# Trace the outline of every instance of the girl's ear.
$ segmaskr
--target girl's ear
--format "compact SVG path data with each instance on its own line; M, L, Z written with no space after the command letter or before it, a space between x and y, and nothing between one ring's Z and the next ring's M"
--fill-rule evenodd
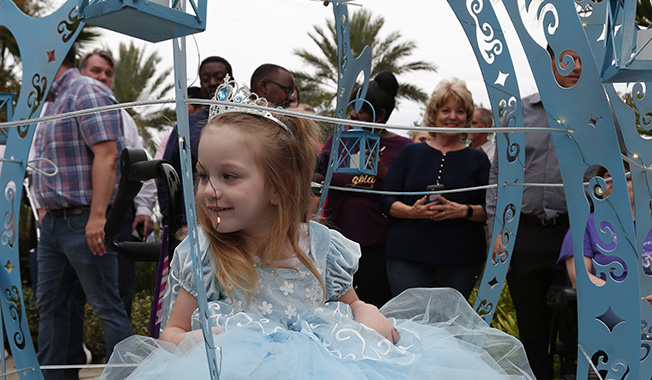
M272 190L270 194L270 203L275 206L278 206L280 202L280 198L279 194L276 190Z
M284 174L285 189L282 189L282 191L278 191L277 189L272 189L270 192L270 204L277 206L280 204L280 198L282 193L288 193L292 194L293 184L293 180L291 175L288 172Z

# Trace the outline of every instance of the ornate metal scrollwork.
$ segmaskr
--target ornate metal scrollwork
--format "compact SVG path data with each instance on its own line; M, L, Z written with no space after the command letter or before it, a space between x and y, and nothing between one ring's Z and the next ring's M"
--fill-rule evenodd
M20 300L19 292L18 287L14 285L9 289L5 289L5 298L9 305L10 317L17 327L18 330L14 332L13 337L14 342L19 349L24 349L25 345L25 334L22 330L21 318L22 314L22 306Z
M9 211L5 213L3 220L3 225L4 229L0 235L0 242L4 245L8 245L11 247L13 247L16 241L17 230L17 226L16 217L14 211L14 204L16 193L16 185L13 181L9 181L6 186L5 191L5 198L11 205Z
M80 21L78 18L78 7L74 7L68 14L68 20L62 20L58 25L57 29L58 33L62 35L62 42L67 43L75 34L80 25Z

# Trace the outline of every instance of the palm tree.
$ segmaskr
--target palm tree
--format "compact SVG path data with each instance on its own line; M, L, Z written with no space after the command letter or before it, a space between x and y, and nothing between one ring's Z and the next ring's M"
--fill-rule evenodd
M384 38L380 38L380 32L385 22L384 18L380 16L373 18L370 11L363 9L351 14L349 20L349 30L351 51L357 57L366 45L372 47L371 77L382 71L392 71L398 78L402 74L417 71L436 71L436 65L423 61L416 61L404 62L415 51L416 45L412 40L403 40L400 32L396 31L391 33ZM335 97L337 86L338 63L336 26L334 20L327 20L327 30L314 25L314 33L308 33L312 40L321 48L319 54L314 54L305 49L295 49L294 54L302 58L305 64L313 68L315 72L311 73L300 71L292 72L301 92L302 100L312 105L321 113L334 113L332 102ZM416 86L412 84L399 81L398 98L425 103L428 98L428 94Z
M172 71L171 67L157 74L157 69L162 59L156 51L145 57L145 45L141 48L136 47L132 41L128 47L122 42L119 47L119 57L116 61L115 75L113 90L119 102L128 102L146 99L159 99L165 97L174 87L173 83L166 83ZM157 107L151 108L141 108L128 110L136 122L145 147L153 153L156 149L156 142L152 135L152 130L159 131L166 127L173 126L176 120L176 114L174 110L168 107Z

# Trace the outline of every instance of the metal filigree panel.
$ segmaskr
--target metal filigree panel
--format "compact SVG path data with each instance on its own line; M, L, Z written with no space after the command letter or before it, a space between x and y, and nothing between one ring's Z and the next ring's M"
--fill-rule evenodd
M0 202L0 212L3 222L0 228L0 286L5 296L0 298L4 325L17 369L26 369L19 375L24 379L42 379L30 337L23 304L19 266L17 235L17 219L22 191L22 182L35 125L27 123L21 126L5 129L7 141L0 181L4 190L4 201ZM47 93L62 62L72 43L76 38L83 25L77 18L77 0L70 0L51 15L41 18L33 18L23 14L12 1L0 1L0 25L6 26L16 39L21 55L23 66L23 82L14 113L14 120L23 120L38 116Z
M639 378L638 364L640 333L639 319L638 270L623 271L622 265L631 269L640 266L634 245L635 238L626 182L615 125L610 106L592 51L573 3L562 1L520 1L504 2L509 15L516 29L528 58L547 113L550 127L567 133L554 133L553 137L562 175L570 218L578 291L579 337L578 377L587 377L589 364L585 357L593 358L597 363L598 370L608 372L608 378ZM588 276L582 255L585 229L590 211L586 193L593 200L596 227L605 243L610 244L608 255L616 258L607 266L596 266L597 275L606 278L606 284L600 287L593 284ZM577 54L581 62L581 73L577 83L567 88L558 83L551 70L551 55L546 51L547 46L555 54L553 63L562 76L569 76L576 64L571 54ZM610 171L613 181L613 191L605 198L606 184L601 177L591 177L588 192L583 185L583 178L593 164L601 166Z
M501 133L496 135L498 164L497 195L493 228L493 233L480 289L473 308L489 323L493 317L505 280L516 236L520 213L523 187L519 186L506 186L506 184L518 184L523 182L524 175L523 166L525 151L523 133ZM523 117L521 100L514 68L506 41L491 2L482 0L469 0L463 1L449 0L449 4L459 20L472 46L485 81L496 124L511 127L523 126ZM498 238L501 242L499 252L493 253L493 246Z

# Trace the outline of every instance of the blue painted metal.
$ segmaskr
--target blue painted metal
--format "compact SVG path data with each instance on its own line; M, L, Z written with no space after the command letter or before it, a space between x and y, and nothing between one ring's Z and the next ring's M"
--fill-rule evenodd
M342 132L340 136L340 142L338 152L333 172L347 174L365 174L375 176L377 172L377 165L380 146L380 135L372 131L363 130L362 128L353 128Z
M380 136L373 128L370 130L355 126L350 129L341 131L340 142L333 170L334 173L351 174L364 174L374 176L377 174L377 166L380 149ZM372 109L372 120L376 120L376 115L372 105L366 100L362 100ZM357 99L349 102L349 105L358 101Z
M648 36L652 36L639 28L635 21L637 1L609 0L603 4L595 4L595 7L601 7L608 6L604 39L606 43L606 49L602 65L602 79L606 82L619 82L648 81L652 80L652 57L649 53L640 54L650 42Z
M589 364L584 355L599 359L598 370L608 371L607 378L639 378L640 328L639 324L640 302L638 287L638 270L628 270L621 282L614 278L624 270L615 260L608 266L596 266L597 274L606 277L606 284L598 288L591 282L585 268L583 256L583 237L589 213L589 203L582 183L584 175L591 165L599 165L610 171L613 181L613 190L606 199L600 199L597 194L605 191L605 182L596 176L592 178L588 193L595 207L596 229L604 232L601 237L608 243L613 243L614 249L604 253L621 259L627 268L636 268L640 265L634 244L635 239L627 188L614 121L597 66L573 3L561 1L504 2L506 8L527 55L552 128L573 131L570 135L552 134L561 170L571 222L571 228L578 292L579 338L577 377L587 377ZM557 58L554 63L563 75L568 75L574 66L573 60L565 51L574 50L582 61L582 71L578 82L570 88L562 88L552 75L551 58L545 48L548 44ZM561 62L571 67L561 71ZM610 226L608 231L603 228L606 224Z
M4 109L6 113L6 121L11 121L13 118L13 101L15 98L15 94L13 93L0 92L0 114Z
M80 19L87 23L98 26L151 42L158 42L204 31L206 27L206 20L207 0L187 0L192 7L194 14L185 12L185 1L175 1L172 7L158 4L152 1L142 0L80 0Z
M519 186L506 186L506 184L522 183L524 175L523 164L525 160L524 137L523 133L497 133L498 170L496 212L493 227L493 234L478 295L473 307L487 323L491 322L504 284L516 236L520 213L523 187ZM449 0L449 4L460 22L472 46L484 78L494 115L494 120L501 121L507 127L523 126L522 105L518 88L517 79L507 44L493 7L489 1L478 0L462 2L455 0ZM493 247L497 238L501 239L500 251L493 254Z
M206 294L206 288L203 277L201 254L199 247L198 232L194 194L189 126L189 120L186 103L187 93L186 48L185 37L173 40L176 103L177 115L177 123L179 139L179 147L186 215L195 283L200 319L207 355L210 375L212 380L219 380L219 371L217 357L219 348L214 343L212 329L212 322L209 317Z
M345 118L352 92L359 74L364 75L362 88L357 92L354 102L354 109L357 113L364 103L371 72L371 48L366 45L358 57L354 57L350 46L348 9L346 3L336 0L332 1L336 27L338 46L338 90L337 95L336 118ZM351 158L339 159L343 128L343 124L337 124L334 130L330 157L323 189L319 204L317 215L321 215L328 192L332 176L338 162L347 161ZM376 174L379 144L375 144L376 151L360 151L362 169L366 168L367 156L374 157L372 176Z
M18 221L22 192L22 184L26 168L26 163L35 127L35 124L26 124L16 128L4 128L7 140L4 158L18 161L3 164L0 180L5 198L0 203L0 214L4 222L0 229L0 289L2 293L0 300L4 325L17 369L26 369L20 373L20 379L42 379L29 332L21 287L19 264L18 237ZM14 113L14 120L24 120L38 116L46 96L64 57L84 25L77 18L77 0L69 0L51 15L41 18L32 18L22 13L12 1L0 0L0 24L8 28L17 41L23 65L23 82Z
M588 215L588 200L581 183L584 172L592 164L604 165L613 175L614 189L608 199L598 199L593 191L589 194L596 207L596 222L610 224L618 244L609 254L620 258L630 270L623 281L615 281L610 270L623 270L615 263L596 269L608 279L604 287L595 287L581 269L585 267L580 253L575 258L578 274L581 349L589 356L600 357L599 369L608 371L608 378L650 378L650 305L639 300L639 282L644 295L651 293L650 275L643 271L638 254L652 225L650 215L650 168L652 160L648 142L635 130L636 118L645 126L652 111L652 101L646 97L646 86L641 83L634 86L636 113L621 102L612 86L602 84L601 76L609 80L628 78L645 81L650 70L631 58L630 42L634 39L627 22L631 14L624 10L631 2L605 2L593 2L591 17L609 19L609 25L621 24L623 35L612 34L602 41L596 37L604 22L587 22L583 32L571 1L505 1L508 13L517 30L529 59L553 128L575 131L572 135L554 134L557 153L560 158L571 219L574 250L582 253L581 244ZM0 213L7 222L0 232L0 285L6 297L0 297L3 317L18 368L35 367L20 378L42 378L28 334L22 298L18 267L17 220L22 177L35 125L7 129L7 150L5 155L23 163L4 165L0 178L5 190L5 201L0 203ZM63 56L83 25L77 18L74 0L69 1L58 11L43 19L32 19L22 14L10 0L0 0L0 24L8 27L18 41L23 60L23 76L28 84L22 86L15 117L26 119L37 116ZM522 109L515 76L505 40L491 4L480 0L449 1L472 45L484 77L496 120L503 119L508 126L522 126ZM475 309L490 322L506 272L518 223L522 187L509 185L523 181L524 144L521 133L497 135L499 169L497 211L492 242L500 236L504 239L501 252L495 256L491 251ZM343 118L358 73L365 75L364 85L355 102L355 109L360 110L370 75L371 51L366 48L357 59L352 56L349 44L347 4L333 2L338 36L339 70L337 116ZM557 57L564 59L562 51L573 49L582 57L583 69L580 81L570 89L560 88L552 77L550 57L544 50L549 43ZM635 234L611 109L621 127L626 154L636 164L632 166L637 219ZM174 42L177 109L185 110L185 38ZM185 194L192 194L189 142L187 113L178 114ZM342 138L342 125L335 129L334 146L320 209L327 192ZM194 256L198 256L194 201L190 195L186 202ZM206 317L205 295L198 294L204 336L212 336L210 323ZM212 378L216 378L218 369L212 339L206 339ZM610 329L600 319L608 311L624 320ZM205 23L205 2L197 7L191 2L197 14L194 22ZM586 377L588 366L580 354L578 376ZM614 67L604 68L610 54L620 67L614 75ZM604 190L605 182L593 177L591 188ZM89 0L82 0L89 16ZM538 20L535 27L523 18ZM42 38L32 39L35 29ZM176 29L171 37L184 35ZM157 4L149 4L151 9L160 10ZM579 6L590 0L577 0ZM143 26L139 17L140 29L153 29ZM47 52L56 58L49 62Z
M648 170L652 167L652 152L649 148L649 140L641 135L638 129L650 131L650 115L652 115L652 98L647 96L647 89L651 83L636 82L626 94L631 100L630 104L625 103L612 84L606 83L605 88L622 136L622 151L632 163L630 167L635 203L636 222L635 226L636 244L636 251L640 258L645 246L645 240L652 227L652 221L650 215L652 173ZM606 24L610 5L608 2L594 3L590 0L584 0L577 5L590 12L580 12L582 22L596 61L599 65L605 60L606 50L612 48L603 37L603 29ZM647 301L641 300L641 343L640 372L639 377L644 379L652 378L652 337L652 307ZM652 294L652 272L648 262L643 265L639 265L639 284L641 297Z
M13 101L15 97L15 94L11 93L0 92L0 116L4 110L6 117L6 121L13 121ZM0 129L0 145L6 145L7 136L5 132Z

